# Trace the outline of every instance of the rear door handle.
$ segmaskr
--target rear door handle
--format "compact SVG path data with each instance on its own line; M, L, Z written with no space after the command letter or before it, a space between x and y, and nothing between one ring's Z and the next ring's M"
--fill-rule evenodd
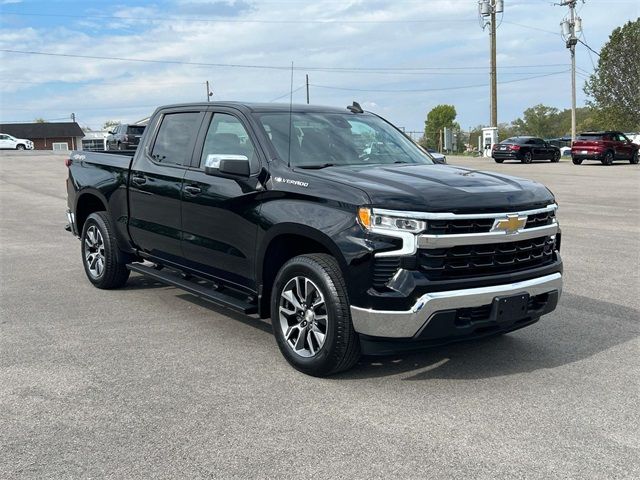
M147 179L143 176L133 176L131 181L137 185L142 185L146 183L147 181Z
M188 185L184 187L184 190L191 195L197 195L201 193L202 191L199 187L192 185Z

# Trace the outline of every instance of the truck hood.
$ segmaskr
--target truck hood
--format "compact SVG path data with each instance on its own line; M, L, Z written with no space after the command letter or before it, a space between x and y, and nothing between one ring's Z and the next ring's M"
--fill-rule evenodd
M304 170L310 177L314 176L359 188L368 194L372 206L389 209L438 212L471 213L511 211L542 207L554 202L554 197L548 189L541 184L531 180L459 167L440 165L380 165L382 166L330 167L318 171Z

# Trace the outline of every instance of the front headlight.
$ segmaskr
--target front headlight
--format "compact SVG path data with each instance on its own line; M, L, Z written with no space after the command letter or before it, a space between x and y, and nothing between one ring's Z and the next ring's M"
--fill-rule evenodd
M358 212L358 218L362 226L370 230L385 230L409 232L414 233L418 233L426 229L426 221L392 215L374 214L369 207L361 207Z

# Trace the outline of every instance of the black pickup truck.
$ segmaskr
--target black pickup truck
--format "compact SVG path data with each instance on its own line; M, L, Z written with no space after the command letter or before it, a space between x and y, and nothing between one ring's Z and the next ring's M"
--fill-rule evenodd
M87 277L97 288L118 288L126 283L131 270L174 285L225 307L271 319L274 335L285 358L297 369L320 377L352 367L363 354L384 354L508 332L532 324L556 307L562 287L561 239L554 196L546 187L533 181L464 168L434 164L430 156L387 121L354 105L344 109L326 107L225 102L166 106L156 110L134 155L73 151L68 160L68 229L81 239L82 260Z

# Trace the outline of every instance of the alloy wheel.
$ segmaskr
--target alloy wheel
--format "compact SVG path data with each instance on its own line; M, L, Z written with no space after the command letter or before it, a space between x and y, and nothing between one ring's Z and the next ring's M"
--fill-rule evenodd
M105 263L105 247L103 238L101 232L95 225L91 225L87 230L84 242L85 242L84 248L85 262L90 273L95 278L99 278L104 271Z
M303 276L296 276L288 281L282 290L279 303L279 323L286 343L293 352L302 357L307 358L315 356L323 347L328 332L328 317L327 306L323 294L313 281Z

